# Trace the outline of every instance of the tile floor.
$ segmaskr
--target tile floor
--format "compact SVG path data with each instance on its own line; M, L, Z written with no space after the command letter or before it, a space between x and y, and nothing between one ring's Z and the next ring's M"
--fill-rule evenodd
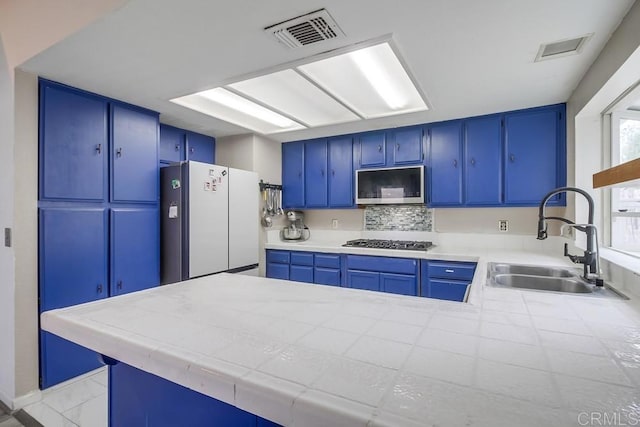
M0 409L0 427L23 427L23 424L22 424L13 417L8 414L1 408Z
M23 409L32 417L46 427L107 427L108 423L107 418L107 371L105 367L78 378L53 387L42 392L42 397L40 401L27 406ZM5 425L0 422L0 427L15 427L11 424ZM16 427L21 425L16 423Z

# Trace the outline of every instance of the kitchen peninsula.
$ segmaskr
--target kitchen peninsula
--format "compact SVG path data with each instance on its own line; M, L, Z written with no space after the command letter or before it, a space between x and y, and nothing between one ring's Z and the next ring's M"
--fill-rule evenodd
M589 414L600 413L626 421L640 418L640 367L633 361L640 358L640 313L634 300L623 301L485 287L487 261L567 265L564 259L534 253L519 251L484 253L480 257L461 252L458 259L478 261L468 304L271 279L221 274L43 313L42 328L105 355L110 367L110 425L129 425L130 420L145 420L151 425L178 425L186 411L193 415L189 425L208 425L221 404L225 425L257 425L270 423L300 426L556 426L583 425Z

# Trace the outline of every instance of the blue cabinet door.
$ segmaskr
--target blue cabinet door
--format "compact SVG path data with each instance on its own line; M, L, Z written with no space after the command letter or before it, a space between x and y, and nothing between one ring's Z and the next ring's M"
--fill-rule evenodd
M217 426L232 427L255 427L259 421L255 415L162 378L119 362L109 368L109 425L114 427L119 426L132 426L174 427L178 426L201 427ZM260 425L278 425L266 423Z
M40 90L40 199L60 199L102 201L105 197L107 186L107 152L108 148L107 129L107 102L100 98L48 83L42 82Z
M390 142L393 150L393 165L416 164L422 163L423 157L423 131L422 127L414 127L410 128L399 129L392 132L392 137Z
M563 145L559 143L561 109L557 107L548 107L505 114L505 203L510 204L537 204L541 201L545 194L562 184L558 174L564 159L561 152ZM558 201L557 195L553 200Z
M213 164L215 163L215 139L212 137L192 132L186 132L186 158L187 160Z
M354 181L353 158L353 146L351 137L343 137L328 139L328 145L329 181L328 186L329 198L328 203L330 207L350 207L354 206Z
M384 167L386 162L386 136L384 131L374 132L363 134L358 137L358 143L360 147L360 166L364 168L371 167Z
M429 130L429 185L430 189L429 202L430 206L453 206L462 204L462 174L461 151L461 121L453 121L432 126Z
M380 273L380 290L384 292L407 295L418 296L418 283L415 275L409 275L386 273Z
M112 102L111 107L111 162L112 172L111 181L112 185L111 194L111 201L126 202L158 202L159 196L158 139L159 141L158 117L155 113L151 113L118 104Z
M289 280L289 264L283 264L279 263L267 262L266 271L266 277L271 278Z
M301 282L312 283L314 282L314 269L312 266L300 265L295 265L291 264L289 271L289 280Z
M326 207L328 203L328 197L327 190L328 186L327 159L327 141L324 139L305 142L304 150L305 150L304 160L305 204L306 207Z
M440 299L454 301L463 302L469 283L464 281L459 281L431 278L427 280L427 292L426 296L430 298Z
M470 205L499 205L502 201L502 137L501 116L496 115L465 120L464 129L465 170L465 204Z
M347 272L347 287L358 289L370 290L375 291L380 291L380 273L376 272L368 271L353 270L349 269Z
M282 192L284 208L303 208L305 203L304 190L304 142L293 142L282 144L282 182L283 188Z
M106 214L103 208L40 208L39 213L39 313L49 310L60 308L104 298L108 295L108 259ZM41 388L46 388L100 367L100 363L95 352L41 330L40 337L40 366Z
M159 213L157 208L121 208L111 210L111 272L110 295L113 296L145 289L159 285L160 281L159 226Z
M171 126L160 124L159 156L160 162L177 162L185 160L185 134L183 130Z

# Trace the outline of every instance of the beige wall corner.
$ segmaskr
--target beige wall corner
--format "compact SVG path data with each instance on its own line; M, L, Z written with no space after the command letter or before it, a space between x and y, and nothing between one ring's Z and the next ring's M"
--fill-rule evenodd
M15 176L14 221L15 278L15 367L16 377L15 384L16 396L21 396L38 389L38 249L38 222L37 218L38 182L38 83L37 76L17 70L15 74L15 141L14 154Z
M27 0L3 0L0 4L0 28L7 47L6 52L10 68L17 67L29 59L104 15L124 5L130 0L103 0L85 1L65 0L49 1Z

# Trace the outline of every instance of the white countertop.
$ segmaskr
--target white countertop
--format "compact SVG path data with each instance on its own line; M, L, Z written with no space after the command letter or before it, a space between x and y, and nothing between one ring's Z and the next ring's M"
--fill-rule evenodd
M636 300L624 301L485 287L486 261L514 262L530 264L567 265L565 259L522 251L472 253L444 250L427 252L450 259L479 261L468 304L229 274L216 275L44 313L41 318L44 329L126 363L284 425L307 426L580 426L598 414L630 424L640 419L640 313Z

